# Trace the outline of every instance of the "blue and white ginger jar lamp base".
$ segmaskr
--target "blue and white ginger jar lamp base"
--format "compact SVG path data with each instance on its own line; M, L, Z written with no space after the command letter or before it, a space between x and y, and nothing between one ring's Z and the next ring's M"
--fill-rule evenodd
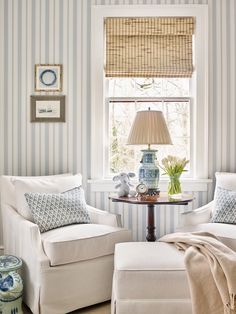
M154 150L148 149L146 150L142 150L143 154L142 158L141 163L142 164L139 169L139 181L146 184L148 188L148 192L157 191L159 191L158 185L159 183L160 172L158 167L157 167L155 163L157 150Z

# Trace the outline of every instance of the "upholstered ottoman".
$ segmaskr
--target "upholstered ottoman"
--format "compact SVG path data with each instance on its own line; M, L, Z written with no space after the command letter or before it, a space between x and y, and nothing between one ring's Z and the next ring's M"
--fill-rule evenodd
M192 314L190 294L184 263L184 252L177 250L173 245L159 242L138 242L136 243L125 243L117 244L115 250L115 260L113 280L112 305L112 313L115 314L173 314Z

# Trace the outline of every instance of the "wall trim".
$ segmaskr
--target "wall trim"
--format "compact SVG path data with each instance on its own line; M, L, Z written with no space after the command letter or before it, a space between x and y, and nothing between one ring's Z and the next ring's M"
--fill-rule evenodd
M209 189L208 185L212 184L213 180L209 179L189 179L185 178L181 180L182 188L182 190L186 192L205 192ZM101 180L88 180L88 184L90 185L90 191L93 192L114 192L115 190L115 183L110 179L105 179ZM162 192L163 191L167 191L168 181L168 179L162 179L160 182L159 186ZM139 182L134 181L132 183L135 187L138 183Z

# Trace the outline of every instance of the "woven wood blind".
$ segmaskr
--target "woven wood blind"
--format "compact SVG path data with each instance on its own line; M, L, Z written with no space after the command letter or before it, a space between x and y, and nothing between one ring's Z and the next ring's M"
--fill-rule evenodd
M194 32L195 21L194 17L156 17L115 18L105 18L106 52L105 73L106 77L191 77L193 69L192 36Z

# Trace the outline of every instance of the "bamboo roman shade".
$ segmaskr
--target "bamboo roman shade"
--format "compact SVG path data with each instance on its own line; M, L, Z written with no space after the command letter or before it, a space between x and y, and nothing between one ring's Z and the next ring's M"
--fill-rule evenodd
M106 52L105 73L106 77L191 77L193 70L192 36L194 32L195 22L194 17L138 17L132 18L128 17L122 18L110 17L105 19Z

